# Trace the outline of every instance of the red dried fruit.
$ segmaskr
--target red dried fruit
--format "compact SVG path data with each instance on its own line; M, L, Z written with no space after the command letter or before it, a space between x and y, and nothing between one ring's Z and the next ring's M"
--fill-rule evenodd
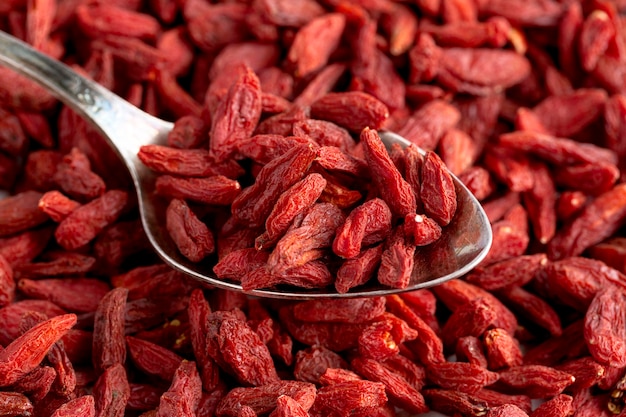
M331 322L357 324L358 323L366 323L378 318L385 312L385 299L381 297L373 297L365 299L327 300L312 300L299 303L293 307L293 314L296 319L307 322Z
M416 248L405 235L403 228L399 225L385 241L377 275L378 282L389 287L402 289L409 286L415 262L415 257Z
M96 417L95 402L93 395L84 395L73 399L72 399L65 403L55 410L51 417L70 417L75 416L92 417Z
M497 328L486 331L483 337L483 342L488 362L489 369L496 370L522 365L523 361L522 352L518 341L505 331Z
M527 59L515 52L482 48L471 49L467 48L444 48L442 52L439 70L437 76L438 82L455 92L479 95L485 95L496 93L519 83L529 76L531 67Z
M229 391L219 403L215 413L216 416L223 417L237 417L240 409L244 406L251 407L258 414L264 414L268 413L275 408L277 399L282 395L286 395L297 401L305 410L309 410L312 406L317 397L315 385L306 382L282 380L257 387L237 387Z
M399 375L391 371L375 360L362 358L357 358L351 361L352 368L361 375L373 381L382 383L389 398L391 403L412 413L423 413L429 410L422 395L405 380Z
M533 180L533 185L531 189L522 193L522 200L524 201L530 222L532 224L535 237L543 244L547 243L551 240L555 233L557 224L555 207L556 201L556 191L555 186L547 166L543 164L532 164Z
M178 199L210 205L230 205L241 193L241 186L238 181L226 177L222 175L216 175L204 178L180 178L167 175L163 175L158 177L156 181L156 193L173 199Z
M320 382L320 378L328 368L347 368L348 364L340 355L322 346L314 346L312 347L298 351L295 358L294 375L297 380L316 384Z
M511 286L500 291L498 294L508 306L522 316L526 318L549 331L554 336L559 336L562 332L561 321L559 316L555 310L545 301L539 297L527 291L523 288L519 286Z
M556 417L560 416L564 417L570 415L575 411L573 407L573 399L570 395L560 394L538 406L530 415L530 417L547 417L552 416Z
M251 68L246 68L245 72L238 79L229 89L225 99L218 105L212 118L209 146L211 154L217 162L223 162L234 154L239 143L251 136L261 116L261 89L259 79Z
M174 374L172 382L168 390L161 395L156 415L158 417L162 417L175 415L182 416L194 416L199 405L202 393L202 386L200 377L196 368L195 362L191 361L182 361Z
M15 292L16 286L14 278L14 272L12 267L2 255L0 255L0 308L5 306L13 302L15 297Z
M355 91L351 92L339 92L341 93L330 92L313 101L310 108L311 113L311 117L331 122L343 127L352 132L359 133L365 128L378 129L382 127L389 116L389 111L386 105L371 95L363 92Z
M256 177L255 183L242 191L232 202L231 208L233 216L238 222L246 224L250 227L257 227L263 225L268 216L271 212L275 203L283 192L303 178L315 158L315 151L308 145L295 146L285 153L275 158L263 167Z
M329 203L319 203L312 206L304 216L301 223L296 227L292 227L277 243L268 260L267 269L271 274L280 275L293 268L301 267L310 262L323 257L326 251L331 245L336 231L344 219L343 215L337 207Z
M123 417L127 402L130 396L130 387L128 381L126 372L122 364L116 364L107 369L100 375L95 384L93 390L93 394L95 402L96 415L104 415L116 417Z
M354 258L360 254L362 246L369 246L378 243L384 239L391 230L392 216L388 206L382 199L375 198L365 202L352 210L341 227L337 231L333 243L333 252L338 255L344 258Z
M492 264L483 268L479 267L473 270L466 278L467 281L489 291L493 291L513 285L523 286L530 282L539 270L548 263L547 256L542 252L537 254L520 256Z
M140 369L145 374L158 377L164 381L172 381L176 371L183 359L173 352L165 348L150 342L130 336L126 336L126 341L129 355L136 367Z
M397 295L387 296L387 306L390 311L407 322L410 327L417 330L419 337L414 341L407 343L407 346L416 353L422 363L426 365L445 362L445 357L443 353L443 342L431 327L422 319Z
M560 259L581 254L584 250L610 236L621 226L626 219L626 212L622 211L623 206L620 202L626 198L626 186L617 185L610 190L602 194L588 204L576 218L558 232L548 245L548 254L551 259ZM601 223L596 222L598 218L604 219Z
M454 311L469 301L481 298L490 305L490 309L495 313L496 319L493 323L494 327L502 328L513 335L517 327L517 320L513 313L508 309L494 296L490 293L462 280L451 280L432 289L440 300L450 309Z
M138 153L138 157L144 165L159 173L187 177L208 177L216 175L222 175L228 178L234 179L242 175L244 171L235 161L230 160L220 163L216 161L210 152L204 149L177 149L160 145L146 145L141 147ZM191 135L195 134L183 132L184 127L174 128L169 135L170 140L175 140L182 141L182 139L176 139L172 136L179 136L184 134ZM192 126L186 129L192 129Z
M285 234L296 217L307 210L318 200L327 184L326 180L319 174L313 173L308 175L285 191L281 195L276 202L265 223L265 232L255 240L255 246L257 250L263 250L271 246Z
M5 386L13 384L38 366L47 354L51 346L55 343L75 324L77 319L75 315L69 314L57 316L42 322L34 326L7 345L4 349L0 351L0 374L0 386Z
M43 212L38 209L38 203L42 195L41 193L34 191L27 191L10 197L5 198L0 201L0 236L9 236L38 226L44 223L48 220L48 216Z
M486 417L528 417L528 414L518 407L514 405L509 404L498 406L493 408L487 412Z
M36 280L26 279L22 279L18 281L18 289L21 293L33 298L49 300L65 310L86 313L95 311L100 301L110 290L110 286L104 282L94 278L53 278Z
M126 341L124 337L125 326L125 307L128 291L126 288L116 288L107 293L100 301L94 316L93 343L92 350L92 361L95 368L99 373L116 364L124 364L126 359Z
M626 366L623 353L626 349L624 342L624 327L620 324L626 320L626 296L621 288L609 286L596 293L585 315L584 336L590 352L596 361L602 364L618 367Z
M384 405L387 400L384 385L376 382L361 380L340 382L322 387L318 390L311 413L322 415L330 415L335 414L344 415L349 413L367 410ZM335 398L342 398L342 401L336 401Z
M426 214L438 222L441 226L445 226L450 223L456 211L457 206L456 191L450 174L443 162L434 152L427 152L421 169L421 186L419 195Z
M215 243L213 235L205 223L198 218L185 201L178 199L173 199L169 204L166 213L166 229L174 241L178 249L183 256L193 262L199 262L215 251Z
M450 389L468 393L472 393L477 391L496 382L499 378L498 374L480 366L464 362L443 362L445 363L432 364L427 367L428 377L433 383L445 389Z
M62 191L71 197L83 201L88 201L102 195L106 189L106 185L103 179L98 175L92 171L90 162L87 156L77 148L72 148L71 152L64 156L60 164L58 165L53 177L54 182L60 187Z
M549 398L559 394L566 388L574 382L575 378L571 375L547 366L537 365L520 365L501 372L499 382L508 390L522 392L532 398Z
M6 415L25 416L32 415L34 408L32 403L27 396L16 392L0 392L0 411Z
M323 67L327 62L332 52L336 49L338 45L345 26L345 16L338 13L328 13L318 17L314 18L301 28L296 34L287 56L287 63L294 68L294 73L297 78L304 78Z
M208 319L211 312L210 307L200 289L194 289L191 294L188 308L188 312L190 328L190 334L191 344L197 364L200 370L200 376L203 386L206 391L211 391L218 385L219 377L219 369L214 361L208 354L205 349L205 343L208 333Z
M423 391L424 396L432 410L452 415L455 413L460 413L468 415L483 415L490 410L485 401L475 398L470 394L464 393L459 391L434 388L430 388Z
M488 362L485 354L483 345L479 338L474 336L465 336L458 339L456 342L455 353L458 361L464 361L486 368L488 367Z
M278 381L278 377L271 357L266 345L262 343L257 334L243 321L234 319L225 319L220 322L217 337L217 341L220 351L220 356L241 383L248 385L259 386Z
M610 371L605 371L605 367L597 362L589 356L579 358L567 361L562 364L557 366L557 369L573 375L576 379L574 383L568 388L568 391L575 392L585 389L587 389L599 383L609 372Z
M120 190L110 190L99 197L71 212L58 226L55 231L55 237L58 243L66 249L71 250L77 249L84 246L96 237L104 228L117 220L126 206L128 201L128 193Z
M456 308L456 309L444 325L441 331L441 336L445 346L452 347L459 338L466 336L470 336L479 337L496 322L496 312L488 301L481 297L477 297L466 302Z
M54 221L59 223L67 217L71 213L80 206L80 203L70 199L58 191L55 190L44 193L39 200L38 207Z
M557 137L540 133L524 131L517 131L500 135L498 140L498 144L510 150L529 153L555 165L568 165L582 163L608 162L613 163L617 162L615 154L611 151L593 144L577 142L571 139Z

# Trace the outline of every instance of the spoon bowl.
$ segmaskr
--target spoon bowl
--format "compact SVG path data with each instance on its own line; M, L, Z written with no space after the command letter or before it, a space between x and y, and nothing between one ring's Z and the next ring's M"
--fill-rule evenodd
M5 33L0 31L0 63L16 71L40 84L93 125L116 151L127 167L137 192L140 215L145 232L156 253L170 266L215 287L237 291L243 291L239 283L222 280L216 277L212 270L217 259L209 259L200 263L193 263L181 255L165 228L165 202L153 194L156 174L142 164L137 155L142 145L164 144L174 124L149 115L98 84L78 74L67 66L35 50L25 43ZM442 237L435 243L417 250L416 261L410 285L403 289L395 289L372 283L343 294L337 292L332 288L311 290L285 286L269 289L260 289L246 292L254 296L289 299L344 298L385 295L433 286L454 278L458 278L471 270L486 256L492 241L492 233L488 219L480 204L467 188L453 175L457 196L457 211L452 221L444 230ZM388 148L395 142L407 147L410 143L399 135L389 132L380 132L381 138Z

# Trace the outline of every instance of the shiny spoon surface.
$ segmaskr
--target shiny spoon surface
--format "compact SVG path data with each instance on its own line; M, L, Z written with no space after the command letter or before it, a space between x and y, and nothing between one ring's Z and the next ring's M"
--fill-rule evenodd
M218 279L212 271L216 259L196 264L191 262L180 254L165 228L165 202L153 194L156 174L142 164L137 155L141 145L164 144L173 124L149 115L98 84L78 74L67 66L35 50L28 45L9 35L0 31L0 63L39 83L93 125L117 152L127 167L137 192L140 215L145 232L156 253L170 266L214 286L235 291L243 291L238 283ZM310 290L293 287L281 287L248 291L252 295L262 297L298 299L378 296L429 287L463 275L479 264L486 255L492 243L492 233L488 219L479 202L459 180L453 176L457 194L457 211L452 221L444 230L443 236L435 243L417 250L411 282L407 289L395 289L372 283L343 294L338 293L332 288ZM408 140L390 132L378 132L388 148L395 142L408 147Z

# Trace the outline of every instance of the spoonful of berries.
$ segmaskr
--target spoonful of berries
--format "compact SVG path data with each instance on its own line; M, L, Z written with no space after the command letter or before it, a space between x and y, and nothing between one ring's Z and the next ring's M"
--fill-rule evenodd
M247 69L212 112L212 127L208 145L194 149L178 149L167 145L174 124L151 116L106 89L4 32L0 32L0 63L37 82L96 127L125 163L135 186L143 228L156 253L172 267L216 287L245 292L255 296L296 299L377 296L429 287L466 274L485 257L492 243L491 226L479 202L432 151L424 151L395 133L367 128L343 130L340 120L315 120L327 108L349 100L367 100L364 92L331 93L307 110L312 116L294 125L292 136L260 132L258 126L261 119L261 91L254 72ZM334 128L346 140L335 145L317 142L306 132L319 127Z

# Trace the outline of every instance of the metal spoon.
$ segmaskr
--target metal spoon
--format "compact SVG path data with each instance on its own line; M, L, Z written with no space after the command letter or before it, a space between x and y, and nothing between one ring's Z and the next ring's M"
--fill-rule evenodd
M241 286L235 283L218 279L211 271L215 261L198 264L192 263L181 255L165 230L164 216L165 206L163 201L153 195L155 174L143 165L137 156L140 146L150 144L164 144L173 124L154 117L142 111L96 83L78 74L65 65L38 52L23 42L5 33L0 31L0 63L36 81L96 127L124 161L131 175L138 197L140 214L145 232L158 255L170 266L214 286L231 290L242 291ZM316 290L306 290L292 287L254 290L250 294L263 297L301 299L370 296L378 296L432 286L463 275L476 266L486 255L491 245L492 235L490 224L479 202L458 179L454 178L457 193L458 207L454 219L445 229L444 235L434 244L418 250L411 283L408 288L400 290L373 284L356 289L346 294L339 294L332 288ZM381 136L387 147L396 142L406 147L410 142L394 133L381 132Z

